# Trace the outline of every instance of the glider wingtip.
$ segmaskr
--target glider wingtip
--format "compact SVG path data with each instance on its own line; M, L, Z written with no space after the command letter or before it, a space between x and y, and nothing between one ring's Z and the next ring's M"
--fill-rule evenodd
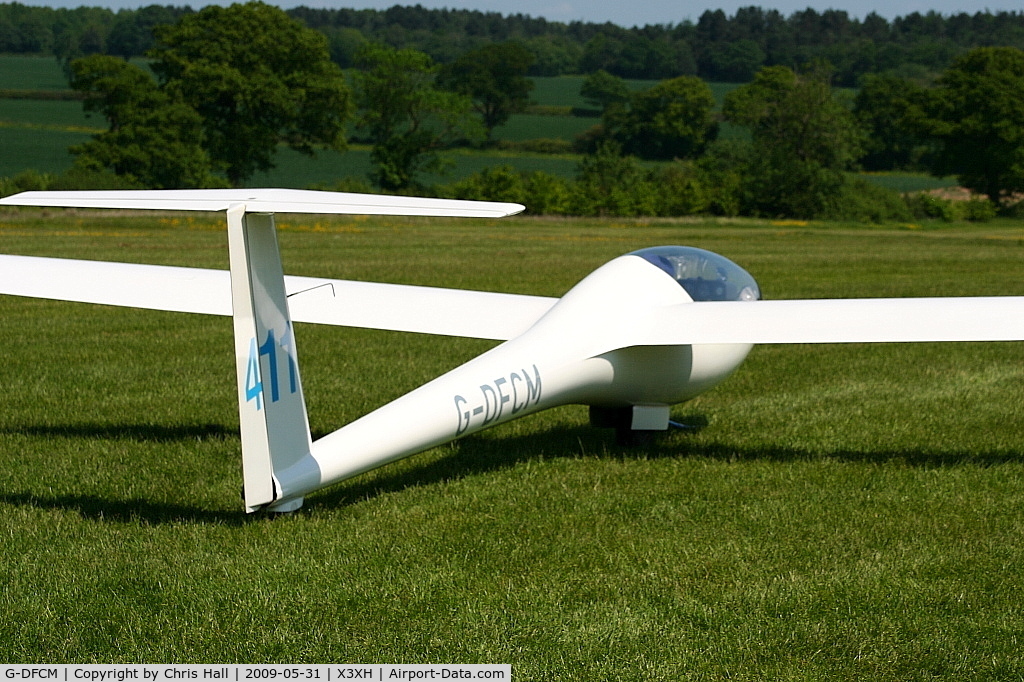
M35 192L20 192L4 197L0 198L0 205L26 205L22 203L27 199L29 195L35 194Z

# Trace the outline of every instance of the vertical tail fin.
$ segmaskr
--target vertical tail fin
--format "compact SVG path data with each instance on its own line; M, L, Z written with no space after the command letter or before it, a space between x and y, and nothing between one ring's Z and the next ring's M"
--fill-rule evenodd
M231 206L227 213L237 380L241 432L245 505L248 512L272 506L275 511L292 511L302 505L301 496L274 506L283 491L274 474L291 466L311 452L311 437L299 373L293 329L288 307L273 215L265 213L246 213L244 204Z

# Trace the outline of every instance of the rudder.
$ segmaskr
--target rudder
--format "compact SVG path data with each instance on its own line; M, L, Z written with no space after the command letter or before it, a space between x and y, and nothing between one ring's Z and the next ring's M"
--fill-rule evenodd
M245 505L247 512L268 508L274 511L292 511L303 505L301 496L273 505L283 495L276 475L310 454L311 437L301 384L293 328L289 312L273 214L247 213L243 203L231 207L227 213L237 385L241 432Z

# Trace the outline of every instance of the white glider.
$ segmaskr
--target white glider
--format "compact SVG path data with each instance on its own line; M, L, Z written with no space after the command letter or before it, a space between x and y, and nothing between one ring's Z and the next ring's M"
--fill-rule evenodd
M290 276L283 275L272 213L281 212L496 218L519 213L522 205L290 190L27 192L0 200L0 205L227 211L230 271L0 255L0 294L233 316L246 510L297 510L306 494L392 461L503 422L555 406L574 403L590 405L592 422L631 431L666 430L671 405L688 400L720 383L741 364L753 344L942 341L1024 341L1024 297L931 298L761 301L757 283L746 271L720 255L689 247L656 247L621 256L600 267L559 299L541 297ZM293 321L502 340L499 346L315 442L311 439L301 385Z

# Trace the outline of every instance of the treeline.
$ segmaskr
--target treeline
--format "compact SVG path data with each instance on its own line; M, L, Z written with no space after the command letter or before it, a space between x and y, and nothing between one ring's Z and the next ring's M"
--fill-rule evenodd
M384 11L372 10L294 8L286 13L327 37L331 59L342 68L353 67L361 47L369 41L400 49L416 49L442 65L484 45L517 40L534 56L529 75L540 76L593 73L599 69L623 78L658 80L691 74L713 82L748 82L761 67L780 65L792 68L818 60L833 65L836 85L854 86L865 73L893 73L905 78L923 78L946 69L955 57L977 47L1002 46L1024 48L1024 12L963 12L948 16L934 12L910 14L890 21L873 13L860 20L841 10L817 11L811 8L785 16L777 11L750 5L729 16L723 10L705 11L696 22L682 19L679 23L628 28L613 25L582 22L561 23L523 15L397 5ZM153 44L152 27L174 23L192 11L189 7L153 6L115 12L101 8L56 9L9 3L0 4L0 53L52 54L66 64L82 55L107 54L126 58L143 55Z
M684 76L666 80L645 91L628 93L623 82L602 71L588 78L582 91L603 107L602 120L582 141L591 144L572 183L538 173L520 173L509 167L486 170L442 190L457 198L514 201L548 214L652 216L710 215L896 221L924 218L986 220L1000 213L1018 216L1024 205L1024 114L1024 52L1015 48L978 48L958 57L928 89L890 75L871 77L852 102L832 88L827 65L810 65L800 73L780 65L761 68L751 81L726 95L720 119L748 131L749 138L716 139L719 121L710 114L713 102L708 86L698 78ZM905 197L879 187L850 172L864 166L891 169L918 169L940 177L951 175L974 195L969 201L955 202L924 194ZM672 160L662 164L642 164L638 158Z
M834 87L835 70L828 62L760 67L750 82L727 93L720 111L706 81L691 75L676 76L639 90L601 69L584 79L580 94L600 113L600 121L575 141L582 155L576 179L570 182L542 173L522 174L508 167L490 169L449 186L425 186L423 177L451 166L451 148L493 146L493 129L527 106L532 84L527 75L535 56L519 41L487 43L441 65L423 51L367 42L360 47L347 74L330 56L326 37L271 5L256 2L184 14L176 24L156 25L147 65L97 53L69 62L70 85L82 97L85 110L102 115L109 129L70 149L75 165L63 178L19 177L0 185L0 192L33 189L31 182L86 187L180 188L245 184L256 174L270 169L281 145L312 156L317 150L345 151L348 135L370 146L371 172L367 180L347 178L335 189L435 194L522 202L538 213L582 215L694 215L903 220L916 216L984 218L1024 208L1024 49L982 46L961 54L926 87L891 74L866 76L856 97ZM930 199L905 200L852 174L859 169L919 169L940 177L955 176L960 185L983 197L957 207ZM723 122L745 133L718 138Z

